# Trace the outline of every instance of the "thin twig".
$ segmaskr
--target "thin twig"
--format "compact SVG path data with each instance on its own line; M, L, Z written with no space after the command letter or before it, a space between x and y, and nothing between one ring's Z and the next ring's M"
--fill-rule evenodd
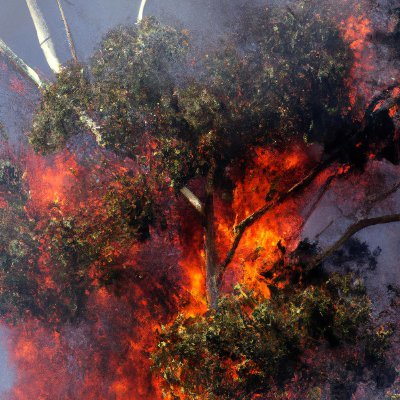
M79 63L74 42L72 36L70 28L60 0L57 0L61 16L65 29L68 42L71 52L72 57L77 65Z
M383 193L381 193L377 195L370 200L368 201L368 205L365 209L365 213L368 214L370 213L372 209L375 204L384 200L396 192L400 189L400 182L398 182L392 187L387 191Z

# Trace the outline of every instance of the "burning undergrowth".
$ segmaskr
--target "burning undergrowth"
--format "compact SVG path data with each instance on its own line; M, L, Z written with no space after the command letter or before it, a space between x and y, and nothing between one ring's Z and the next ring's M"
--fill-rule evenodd
M399 88L382 75L377 27L383 15L370 13L368 3L344 2L340 14L329 3L301 2L245 12L240 26L222 45L205 55L190 47L190 34L149 19L134 27L119 27L106 36L88 65L70 65L60 72L55 83L46 87L28 139L36 153L29 149L18 157L4 154L0 167L1 201L0 217L1 235L0 313L12 328L11 358L19 374L9 399L161 399L163 389L170 398L315 398L350 399L365 378L364 367L380 396L395 379L392 365L385 359L392 331L389 325L378 325L371 315L369 302L359 276L326 276L320 265L328 258L342 266L359 259L374 268L377 255L355 240L323 250L302 240L302 229L332 184L357 179L360 198L365 197L369 182L360 178L367 162L376 158L398 163L398 122ZM396 38L396 15L394 10L387 21L387 35ZM373 223L388 223L400 220L396 213ZM393 51L386 64L395 65ZM338 366L331 377L329 363ZM151 373L151 364L160 372Z

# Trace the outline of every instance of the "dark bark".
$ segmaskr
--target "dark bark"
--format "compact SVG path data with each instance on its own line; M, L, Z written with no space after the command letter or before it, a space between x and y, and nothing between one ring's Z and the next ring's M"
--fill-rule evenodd
M309 268L312 269L319 265L336 251L349 239L355 234L360 231L368 227L377 225L386 224L394 222L400 222L400 214L392 214L378 217L368 218L361 220L350 226L342 236L331 246L319 255L310 263Z
M219 273L218 268L218 257L216 247L215 217L214 210L214 174L212 170L208 174L206 186L206 200L204 210L204 224L205 236L204 240L205 260L206 284L206 290L208 305L210 309L215 309L218 305L219 292L218 277Z
M234 240L228 253L225 259L219 267L220 275L220 279L222 279L222 275L232 260L243 236L246 230L271 210L278 206L288 199L303 192L323 170L330 166L333 163L339 153L335 152L332 156L321 162L308 173L303 179L298 182L287 191L281 194L276 198L270 202L267 203L242 221L234 228Z

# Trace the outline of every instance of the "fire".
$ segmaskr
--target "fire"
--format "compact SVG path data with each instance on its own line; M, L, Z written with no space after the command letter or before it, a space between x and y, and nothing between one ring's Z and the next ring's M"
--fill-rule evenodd
M74 196L70 196L73 185L77 182L80 168L74 156L68 152L57 154L54 158L47 159L33 153L27 154L27 167L26 176L30 190L30 203L29 207L36 212L46 212L50 204L56 204L62 207L74 200Z
M66 324L58 329L46 328L38 321L27 322L24 330L14 330L12 360L18 371L17 382L12 392L12 398L20 400L35 398L80 398L102 400L113 398L121 400L162 398L157 389L157 383L151 375L149 357L160 321L168 322L179 310L191 315L205 312L207 307L205 298L203 236L200 222L190 207L181 210L178 204L172 214L183 215L169 240L153 231L153 239L142 244L132 243L127 249L118 248L118 254L110 253L110 260L122 260L123 265L117 266L127 273L121 293L117 294L96 284L96 273L89 298L87 319L77 324ZM217 246L221 259L232 242L234 225L266 203L266 195L273 196L272 187L278 190L289 187L297 177L304 173L309 163L303 147L292 145L285 153L258 148L242 179L238 179L229 202L216 193L216 210ZM281 240L295 233L301 221L295 203L286 203L252 226L245 235L228 270L224 285L226 291L237 282L244 283L268 296L268 286L260 274L267 269L278 259L277 244L288 245ZM67 215L82 208L82 194L73 189L77 179L84 179L88 172L71 154L65 153L50 161L34 157L29 159L28 174L35 174L35 178L27 176L31 197L27 206L43 219L49 218L48 210L54 208ZM156 251L163 257L172 256L171 265L176 261L182 274L173 285L154 268L154 260L158 260ZM40 284L50 288L55 286L44 242L41 260L44 279ZM96 197L99 193L89 191L87 205L96 219L101 218L102 203ZM113 165L112 177L119 170L120 165ZM178 249L171 252L171 246Z
M308 157L304 148L294 145L284 152L256 148L254 152L254 158L244 174L244 178L236 182L231 204L224 200L221 193L216 193L214 198L215 206L215 225L217 232L217 248L220 263L228 251L234 239L234 227L241 221L266 204L268 195L272 193L272 189L279 190L288 188L295 183L295 178L304 173L309 163ZM282 238L289 237L294 237L302 221L296 206L292 201L286 203L261 219L246 231L243 237L234 257L226 272L223 287L229 291L237 283L241 283L268 296L269 292L266 281L262 277L261 273L269 269L278 259L280 255L277 249L277 244L295 246L296 241L286 244ZM205 282L203 238L200 222L196 221L196 215L192 211L185 208L184 212L185 216L184 227L182 235L188 243L183 245L180 265L186 277L187 284L183 287L190 295L190 301L183 311L189 315L194 315L205 312L207 308L205 292Z
M152 232L151 239L144 243L130 242L126 243L110 242L101 255L117 271L125 276L117 293L99 284L97 264L90 266L92 282L86 293L88 297L88 313L87 320L46 329L40 321L29 320L22 329L13 331L11 357L18 371L17 381L10 398L19 400L42 399L134 400L162 398L151 375L149 355L155 344L155 335L160 323L167 323L179 312L194 315L206 312L204 238L200 218L191 207L181 200L171 206L168 232ZM108 224L101 195L104 182L110 183L116 175L126 173L131 167L113 159L104 171L97 165L83 166L74 154L65 151L55 156L46 158L32 154L27 154L25 179L29 188L28 215L37 219L39 227L58 213L66 217L80 213L91 223ZM215 193L215 222L219 263L223 261L235 237L234 227L264 205L276 199L277 193L285 191L306 174L312 164L305 145L289 144L285 151L256 148L244 172L238 179L233 172L234 190L230 193ZM262 275L280 259L285 251L295 249L303 220L296 200L289 200L270 211L247 229L224 276L222 290L228 293L237 282L269 296L268 282ZM352 107L356 109L373 94L365 83L373 70L373 52L367 42L372 30L371 21L364 15L352 15L341 23L344 39L350 44L355 60L348 83ZM47 250L51 237L45 237L40 248L39 268L43 274L40 286L55 290L57 285L53 275L55 269ZM388 111L393 118L398 111L398 105ZM77 191L76 186L87 186L91 189ZM399 89L394 89L393 96L399 96ZM119 189L119 183L113 182L114 188ZM95 185L89 186L95 176ZM234 370L231 379L237 379ZM317 181L317 186L322 184L322 179ZM194 181L194 189L199 189Z
M374 65L373 61L374 53L370 44L368 38L372 31L371 21L363 14L359 15L352 15L345 20L341 22L341 26L344 40L349 44L354 56L354 62L351 71L351 76L347 83L348 83L350 103L352 108L361 113L366 104L373 94L367 84L368 78L374 71Z
M232 263L230 277L232 284L236 281L261 292L265 296L269 295L268 286L261 274L270 268L281 257L277 245L294 247L297 242L285 243L284 238L294 237L302 221L298 210L293 202L285 202L284 204L268 213L248 229L243 236ZM233 195L233 202L232 207L235 225L246 218L269 201L273 200L276 191L288 189L297 177L300 177L307 167L309 161L304 148L294 145L285 152L281 152L259 148L255 150L255 156L241 181L237 182ZM218 228L230 244L232 240L232 229L223 224Z

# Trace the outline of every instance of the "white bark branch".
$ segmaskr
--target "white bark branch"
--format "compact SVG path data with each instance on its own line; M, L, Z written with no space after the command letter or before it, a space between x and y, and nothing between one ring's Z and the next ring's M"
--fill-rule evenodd
M140 5L138 14L137 19L138 24L141 20L142 22L144 10L147 0L141 0L141 4Z
M40 46L42 50L48 64L54 73L59 73L61 68L61 64L56 54L55 48L48 27L44 18L37 4L37 0L26 0L27 5L33 22L35 27Z
M103 143L99 125L90 117L88 116L86 112L78 108L75 108L75 113L76 111L79 116L80 120L90 131L93 135L95 139L97 144L102 147L104 146L104 143Z
M4 55L20 72L40 89L44 89L46 87L46 83L41 80L39 76L27 63L14 53L10 47L0 38L0 53ZM89 117L85 111L80 109L77 106L74 111L78 114L81 121L88 129L93 135L98 145L103 146L102 137L101 138L100 128L91 117Z
M0 41L0 53L4 55L20 72L42 90L45 86L44 82L40 78L38 74L23 60L17 55L13 51L1 38Z
M183 187L180 191L181 193L197 211L201 214L205 213L204 212L204 207L202 203L198 198L189 188L185 187Z

